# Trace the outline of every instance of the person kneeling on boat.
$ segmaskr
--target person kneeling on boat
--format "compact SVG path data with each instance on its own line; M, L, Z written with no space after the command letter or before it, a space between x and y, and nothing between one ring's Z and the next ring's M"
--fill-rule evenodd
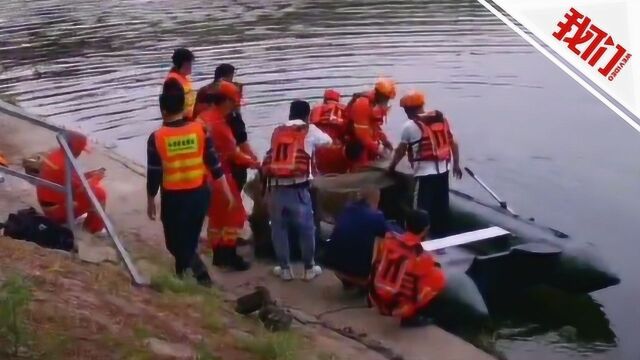
M425 96L422 92L412 91L401 98L400 104L404 109L409 119L402 127L400 144L396 149L389 169L394 172L397 165L407 153L416 181L416 187L414 203L416 208L427 210L431 217L431 233L434 238L447 236L449 216L449 172L452 163L454 177L461 178L462 172L459 163L459 147L450 129L449 122L440 111L424 112Z
M322 272L320 267L315 265L315 235L314 212L310 193L311 159L316 148L329 145L333 142L330 137L315 126L309 123L310 107L306 101L300 100L294 100L290 106L289 121L275 128L271 138L271 145L264 158L261 171L267 182L272 235L273 245L279 265L274 270L274 274L286 281L294 279L290 264L289 229L295 229L298 239L304 264L304 280L310 281Z
M84 229L91 233L97 233L104 230L104 223L99 215L95 210L77 174L71 169L72 176L71 181L73 196L73 214L76 219L86 214L83 225ZM45 216L57 223L64 224L67 218L65 194L41 185L36 186L37 198ZM66 170L65 151L61 147L50 151L43 159L38 177L65 187ZM107 194L101 182L105 175L104 168L84 173L91 190L104 210L106 204ZM67 131L65 137L73 156L78 159L82 152L88 150L88 140L86 136L76 131Z
M341 94L333 89L328 89L324 92L323 103L316 106L312 109L310 118L312 123L332 138L333 142L330 146L318 148L314 156L315 171L320 174L337 174L346 173L349 169L350 164L345 155L345 145L347 136L347 126L345 109L345 105L340 102Z
M356 288L363 290L369 290L369 278L376 241L383 238L388 231L388 227L383 214L378 209L380 198L380 191L376 188L361 190L360 199L350 204L337 216L334 228L329 240L326 244L326 252L322 263L334 270L335 275L342 283L345 289Z
M428 307L430 303L443 289L446 281L443 272L430 254L423 249L421 243L427 239L429 231L429 216L427 212L420 210L412 210L407 214L406 221L407 232L403 234L388 232L378 248L376 253L371 276L372 284L370 289L369 298L382 315L400 317L402 326L418 326L428 324Z

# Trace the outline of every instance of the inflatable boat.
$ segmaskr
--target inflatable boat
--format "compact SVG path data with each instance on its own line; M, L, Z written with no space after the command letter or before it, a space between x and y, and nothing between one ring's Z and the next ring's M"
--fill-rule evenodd
M594 244L572 238L563 232L511 213L504 204L488 204L459 191L450 190L451 223L448 237L426 241L422 244L426 250L433 251L447 276L447 287L434 303L435 313L447 318L462 317L466 319L470 317L485 318L490 317L492 303L506 295L513 294L541 285L572 293L584 294L618 284L620 280L601 259ZM381 209L388 219L394 219L401 223L404 210L412 201L413 177L407 173L389 174L383 166L375 166L361 172L331 176L322 176L314 179L313 184L318 192L318 210L325 221L330 222L357 190L367 186L375 186L382 189ZM254 234L259 230L255 228L256 220L267 216L258 204L251 217Z

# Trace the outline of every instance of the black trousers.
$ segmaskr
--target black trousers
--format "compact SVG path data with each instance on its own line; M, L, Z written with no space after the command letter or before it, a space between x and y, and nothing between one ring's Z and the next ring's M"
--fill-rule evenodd
M206 267L198 255L197 250L200 235L209 204L210 196L210 189L206 185L193 190L171 191L162 191L161 196L161 216L165 237L165 242L167 249L175 258L175 271L178 276L182 276L187 269L191 269L195 278L199 280L209 279Z
M233 165L231 167L231 174L238 187L239 190L242 191L247 181L248 175L248 173L247 168L242 167Z
M415 200L417 208L428 211L430 215L431 224L430 235L431 238L438 238L447 236L448 231L450 211L449 202L449 171L439 174L429 175L416 177L416 196Z

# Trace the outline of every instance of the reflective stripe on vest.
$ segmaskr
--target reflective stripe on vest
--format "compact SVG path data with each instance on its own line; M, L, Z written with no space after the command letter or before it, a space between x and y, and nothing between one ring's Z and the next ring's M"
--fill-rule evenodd
M197 188L203 184L206 173L206 168L203 160L204 152L205 134L202 125L198 123L191 123L180 127L170 127L164 126L155 132L156 145L162 161L163 175L163 188L167 190L184 190Z
M192 83L189 77L185 77L178 73L174 71L170 71L167 76L166 80L174 79L179 82L184 92L185 97L184 110L184 115L190 119L192 118L196 99L196 93L193 87Z

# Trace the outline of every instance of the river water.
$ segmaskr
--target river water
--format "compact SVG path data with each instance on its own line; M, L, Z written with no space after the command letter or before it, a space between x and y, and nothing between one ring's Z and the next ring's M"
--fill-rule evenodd
M622 277L622 284L578 300L538 302L517 316L503 322L496 344L511 359L639 359L640 343L634 339L640 324L638 266L640 222L636 221L640 210L640 171L634 156L640 152L640 139L632 129L473 0L402 1L394 0L312 1L102 0L5 0L0 11L0 93L58 124L79 128L133 159L144 163L146 138L159 124L157 96L175 47L188 46L197 56L193 78L199 86L210 80L217 63L230 62L238 67L238 79L245 83L246 107L243 111L254 147L264 152L273 125L286 120L288 103L293 97L317 101L326 87L334 87L347 94L366 89L380 75L392 76L400 85L400 92L415 88L428 91L429 106L445 111L461 144L463 163L476 171L520 212L580 238L597 243L604 257ZM396 142L403 117L396 103L386 128ZM484 195L472 181L464 179L453 186L476 195ZM541 307L546 315L538 317Z

